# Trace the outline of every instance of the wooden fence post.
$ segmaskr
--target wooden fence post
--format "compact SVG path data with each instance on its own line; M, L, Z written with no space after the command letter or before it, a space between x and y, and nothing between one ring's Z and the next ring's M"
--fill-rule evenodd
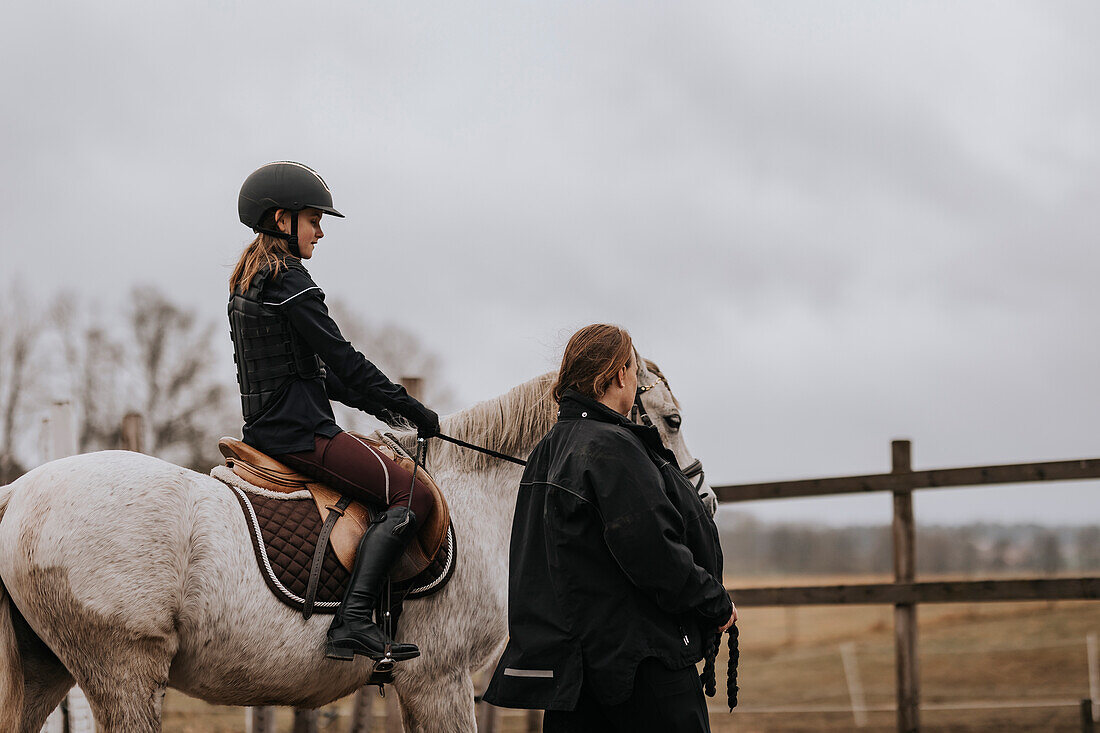
M418 400L421 399L423 391L423 380L421 377L407 376L402 376L399 380L400 384L404 386L409 395Z
M372 712L373 702L376 695L369 694L367 686L358 689L353 697L350 733L369 733L372 727Z
M319 714L317 709L295 709L293 721L293 733L318 733L318 728Z
M120 446L123 450L127 450L140 453L144 453L144 423L143 416L139 413L131 412L126 414L123 418L120 429Z
M401 733L403 729L399 700L398 696L395 690L391 686L390 693L385 698L385 709L386 713L385 724L385 728L386 733Z
M276 709L273 707L266 706L264 707L251 707L246 709L246 723L245 727L246 733L275 733L276 729L275 713Z
M919 730L919 674L917 654L917 623L915 603L897 603L895 607L895 641L897 716L897 730L901 733L914 733ZM893 492L894 507L893 534L895 583L913 583L915 578L915 528L912 504L912 490L907 487ZM894 440L891 445L892 451L892 473L897 474L911 473L911 443L907 440Z
M49 409L48 417L44 421L44 430L43 441L47 460L51 461L77 454L77 448L75 430L75 418L71 404L67 401L56 401Z

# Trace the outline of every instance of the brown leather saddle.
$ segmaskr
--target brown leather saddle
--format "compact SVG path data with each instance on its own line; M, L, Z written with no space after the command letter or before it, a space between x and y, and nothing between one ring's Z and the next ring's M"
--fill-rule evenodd
M301 610L307 619L314 612L319 590L323 601L316 605L316 612L335 612L333 595L341 591L354 564L360 540L378 510L354 501L313 478L301 474L240 440L226 437L219 440L219 448L233 474L252 486L282 495L305 491L312 501L313 509L303 509L304 501L284 502L281 498L269 499L265 505L263 497L237 492L247 517L251 516L250 528L262 569L267 566L265 578L281 600ZM434 509L419 529L417 536L391 571L390 580L410 597L428 595L443 586L454 567L454 539L446 498L423 466L418 466L416 475L431 492L434 499ZM296 569L290 581L280 582L269 576L271 569L272 542L279 542L278 532L285 532L277 549L280 557L292 555L299 551L308 555L304 558L288 558L286 563ZM385 443L354 434L412 474L414 462ZM295 581L302 593L279 593L280 586L290 586ZM299 575L304 579L308 567L308 579L298 583ZM291 505L300 505L295 509L284 509ZM268 548L260 547L267 540Z

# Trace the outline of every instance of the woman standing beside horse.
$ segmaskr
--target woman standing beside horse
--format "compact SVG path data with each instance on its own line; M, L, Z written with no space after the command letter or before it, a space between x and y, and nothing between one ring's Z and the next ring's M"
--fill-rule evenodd
M394 384L344 338L325 307L324 294L303 265L324 235L320 223L324 214L343 218L333 205L330 189L314 170L299 163L283 161L260 166L243 183L238 202L240 220L258 234L242 253L230 279L229 314L244 418L243 441L360 502L386 507L362 538L346 594L329 630L326 651L328 657L350 661L356 653L380 660L387 655L399 662L419 655L416 645L394 643L372 620L373 611L390 566L399 558L432 508L432 496L426 486L414 492L410 475L397 464L336 425L329 400L334 399L377 416L389 424L402 417L416 426L422 439L439 434L439 416Z
M637 424L627 418L639 395L637 357L628 332L614 325L591 325L576 332L567 345L552 397L560 404L557 423L531 452L520 486L511 535L508 613L510 639L483 699L498 706L547 709L543 726L546 733L622 731L682 732L709 731L707 710L695 664L702 659L704 640L732 626L737 614L721 580L721 557L716 529L695 488L683 475L655 427Z

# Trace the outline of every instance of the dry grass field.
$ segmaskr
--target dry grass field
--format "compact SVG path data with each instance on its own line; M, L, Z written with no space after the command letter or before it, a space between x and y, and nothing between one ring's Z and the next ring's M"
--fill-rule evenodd
M922 704L921 722L923 731L1080 731L1078 702L1089 695L1085 634L1100 633L1100 601L923 605L919 611L919 644ZM894 731L894 688L892 607L850 606L846 607L740 608L740 696L738 709L730 715L724 706L724 652L720 659L718 696L711 701L711 721L716 733L763 731L841 731L856 730L840 647L851 642L868 710L866 731ZM164 702L164 730L168 733L244 732L244 713L242 709L210 706L170 690ZM350 701L344 700L322 710L321 730L334 732L348 729ZM785 585L866 582L885 579L833 578L781 578L773 583ZM502 711L500 730L523 731L525 719L522 711ZM291 711L281 710L280 731L291 731ZM386 705L376 699L377 730L385 730L381 717Z

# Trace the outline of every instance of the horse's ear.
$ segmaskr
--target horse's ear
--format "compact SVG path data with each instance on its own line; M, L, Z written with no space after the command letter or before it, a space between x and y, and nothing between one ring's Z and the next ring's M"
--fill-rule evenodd
M647 379L650 375L647 365L648 361L641 357L636 347L634 347L634 356L636 367L637 376L640 384L649 384L651 380Z

